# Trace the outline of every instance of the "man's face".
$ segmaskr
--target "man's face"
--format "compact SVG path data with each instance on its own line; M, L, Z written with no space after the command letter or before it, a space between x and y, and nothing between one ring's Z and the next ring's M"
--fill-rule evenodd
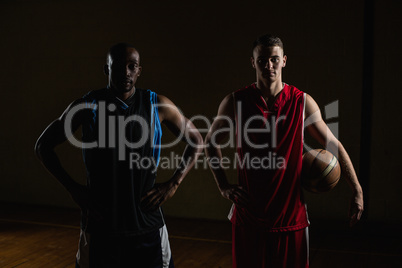
M283 50L280 46L266 47L260 45L254 49L253 53L253 57L251 58L252 66L256 69L257 79L260 80L264 80L272 82L278 81L278 79L282 79L281 75L283 66L285 68L287 57L283 55Z
M123 93L130 92L134 87L137 79L141 72L139 53L133 48L128 48L108 56L108 65L105 66L105 72L109 77L109 86L111 87L119 93Z

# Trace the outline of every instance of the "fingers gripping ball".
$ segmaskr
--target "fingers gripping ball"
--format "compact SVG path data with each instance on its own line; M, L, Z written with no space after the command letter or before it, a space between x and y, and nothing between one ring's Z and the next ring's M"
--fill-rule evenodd
M334 188L340 179L341 171L338 160L333 154L328 151L321 149L314 149L307 152L303 155L303 159L301 181L303 187L307 190L311 192L318 193L327 192Z

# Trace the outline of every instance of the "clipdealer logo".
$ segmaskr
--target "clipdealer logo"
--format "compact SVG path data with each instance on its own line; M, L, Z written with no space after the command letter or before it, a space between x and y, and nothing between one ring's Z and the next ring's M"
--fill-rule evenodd
M185 122L181 122L183 131L173 141L166 143L154 144L152 138L154 134L154 126L144 118L138 115L125 116L116 114L116 105L100 101L95 104L82 103L72 107L66 116L64 127L65 135L73 146L84 149L102 148L117 149L119 161L129 161L130 168L151 169L154 173L158 168L165 169L175 169L181 161L181 156L171 152L168 157L163 156L158 160L153 157L144 157L130 150L140 148L146 145L151 138L151 146L157 149L172 148L184 139L189 145L194 147L199 146L190 139L188 129ZM236 152L232 158L225 157L208 159L204 157L199 157L194 168L208 168L208 162L212 167L218 165L225 169L238 167L247 168L279 169L286 168L286 161L284 157L276 154L275 149L278 141L277 132L278 124L287 118L283 115L278 117L257 115L251 117L246 120L242 118L242 107L240 102L236 104L237 110L237 129L232 119L224 116L215 117L214 120L225 120L227 127L219 130L211 136L211 145L221 148L232 148L246 146L256 149L267 149L267 155L255 157L247 154L241 156ZM73 118L77 113L89 109L96 115L98 122L97 136L93 141L85 142L76 139L71 128ZM339 115L339 102L335 101L325 106L325 119L331 121ZM126 136L126 129L130 122L141 128L141 134L139 139L135 141L128 140ZM196 115L189 118L189 122L202 121L207 127L197 129L204 136L213 123L204 115ZM320 111L304 119L304 129L321 119ZM270 139L261 144L256 143L251 137L255 135L269 134ZM222 132L228 133L229 140L222 144L218 144L215 137ZM337 138L338 134L338 122L329 122L328 127ZM150 108L156 110L164 105L157 104ZM305 150L312 149L308 144L304 143ZM176 106L170 105L172 109L176 109L181 113ZM336 146L327 143L326 147L331 146ZM203 149L207 145L202 145Z

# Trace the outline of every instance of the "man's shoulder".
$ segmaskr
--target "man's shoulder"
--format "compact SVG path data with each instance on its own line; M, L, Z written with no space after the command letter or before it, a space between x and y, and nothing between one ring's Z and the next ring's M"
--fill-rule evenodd
M250 84L239 89L234 91L234 93L239 92L246 92L251 90L255 90L256 88L256 83L251 83L253 84Z
M157 95L158 94L154 91L150 89L138 89L143 93L141 94L146 95L152 97L154 96L155 98Z
M90 91L83 96L82 99L85 101L102 100L106 98L107 98L110 93L107 91L110 91L106 88L100 88L102 89L98 89Z
M256 90L256 86L255 83L253 83L244 87L234 91L233 93L235 97L244 96L246 96L250 94L250 93L255 91Z
M150 89L148 89L136 88L136 91L137 99L139 99L144 102L148 102L148 100L151 104L155 104L158 103L158 96L156 92Z
M296 87L292 85L285 83L284 84L284 92L287 96L287 97L291 98L298 97L303 97L304 92L299 89Z
M284 89L286 87L293 91L302 91L299 89L295 86L290 84L284 83L283 82L284 86Z
M303 92L303 91L299 89L299 88L295 86L290 84L284 83L284 86L289 88L289 90L291 90L293 92Z

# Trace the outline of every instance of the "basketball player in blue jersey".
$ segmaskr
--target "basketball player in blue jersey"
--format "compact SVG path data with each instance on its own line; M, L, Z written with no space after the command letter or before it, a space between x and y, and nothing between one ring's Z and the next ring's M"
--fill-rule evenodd
M103 89L92 91L72 103L59 118L52 122L41 135L35 146L36 154L47 169L66 189L82 211L81 232L76 267L173 267L173 263L166 228L160 207L173 196L183 179L194 164L201 150L202 137L193 124L180 113L175 105L166 97L151 91L134 87L141 73L140 56L138 52L132 45L121 43L110 48L104 71L108 78L108 86ZM155 184L156 170L160 156L161 134L161 122L178 137L182 136L187 145L183 153L182 161L170 179L160 184ZM56 146L68 140L73 144L80 145L72 134L80 127L82 128L82 141L83 155L87 173L87 185L78 184L62 166L54 150Z

